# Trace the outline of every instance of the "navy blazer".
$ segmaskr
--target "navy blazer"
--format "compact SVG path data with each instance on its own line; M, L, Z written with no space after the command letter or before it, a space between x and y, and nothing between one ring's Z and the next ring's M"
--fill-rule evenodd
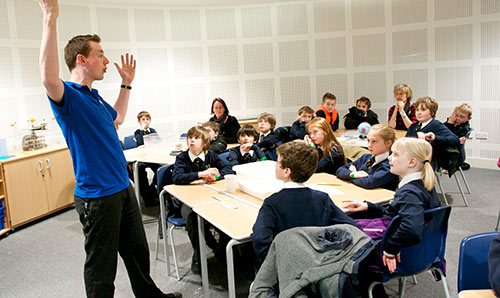
M437 145L458 146L460 143L459 138L448 129L444 124L434 118L433 120L420 130L417 131L416 127L420 122L413 123L408 129L407 134L406 132L406 137L417 137L417 133L420 132L426 133L431 132L435 133L435 140L430 144L434 147L435 143Z
M290 133L290 138L291 140L300 139L304 139L305 135L307 135L306 126L307 123L304 121L300 121L296 120L292 125Z
M209 149L205 155L205 159L199 168L189 157L188 151L181 152L179 155L177 155L174 167L172 174L172 179L175 184L188 184L193 181L199 179L198 172L206 170L210 168L217 168L222 176L218 179L222 179L224 175L231 174L235 174L231 167L223 162L216 153Z
M147 134L146 131L141 129L137 129L134 133L134 137L138 146L144 145L144 141L143 139L144 135L148 135L153 133L157 133L156 130L150 127L149 126L149 131Z
M366 164L373 155L368 153L363 155L359 159L339 168L336 172L337 177L344 180L350 180L354 184L367 189L371 189L379 187L384 188L395 191L399 181L398 176L391 173L390 170L389 160L386 159L368 169L367 168ZM358 171L366 171L370 176L359 178L350 178L351 171L349 169L350 165L354 165Z
M275 148L276 143L278 143L278 137L273 130L268 135L264 137L264 139L256 144L259 148L266 150ZM259 136L258 138L260 138L260 133Z
M253 227L253 232L251 236L255 252L259 261L263 263L271 244L276 235L282 231L296 227L305 226L327 226L335 224L350 224L356 226L354 220L348 216L333 203L328 194L305 187L300 188L286 188L272 195L265 199L259 211L257 219Z
M258 160L262 160L263 157L265 160L265 155L263 151L258 147L254 144L253 146L252 144L251 150L254 150L254 153L249 161L245 161L242 154L241 153L240 148L241 146L234 147L229 150L229 153L227 159L229 163L231 166L248 163L251 162L255 162Z
M318 162L318 166L316 171L317 173L321 172L325 172L334 175L339 167L344 166L344 154L340 147L334 145L330 150L330 153L327 153L325 157L321 159L322 154L322 150L318 147L318 152L320 160Z
M393 234L386 238L384 245L384 251L395 256L400 252L401 248L416 244L421 241L424 224L430 218L424 218L424 211L441 206L441 204L434 188L430 191L426 190L422 180L415 180L406 184L397 190L394 196L394 201L385 207L377 205L367 202L368 206L367 214L370 218L385 217L394 217L399 215L401 219L399 226Z

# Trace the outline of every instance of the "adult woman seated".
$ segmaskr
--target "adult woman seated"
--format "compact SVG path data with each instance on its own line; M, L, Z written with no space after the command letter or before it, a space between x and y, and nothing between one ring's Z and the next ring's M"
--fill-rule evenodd
M211 112L214 116L213 116L208 120L218 123L220 126L220 132L223 136L225 141L229 144L230 143L238 143L237 133L240 128L240 125L237 119L233 116L229 116L229 111L226 104L223 99L219 98L215 98L212 103Z

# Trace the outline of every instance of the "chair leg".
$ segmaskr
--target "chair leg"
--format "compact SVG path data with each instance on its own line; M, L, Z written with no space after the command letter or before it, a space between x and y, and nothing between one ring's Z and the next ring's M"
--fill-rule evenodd
M464 201L465 206L468 207L468 203L463 190L461 185L456 175L456 174L457 173L453 174L462 197Z
M447 284L445 276L442 271L442 270L438 268L434 269L438 272L441 278L442 283L446 298L450 298L449 290Z
M406 277L401 277L399 280L399 297L401 298L405 297L404 296L405 289Z
M171 243L173 258L174 258L174 262L177 278L177 280L180 280L179 268L177 258L175 246L173 234L173 229L174 231L175 227L173 224L172 226L169 230L169 234Z
M373 288L378 284L380 284L380 282L377 282L375 281L371 283L368 289L368 294L369 298L373 298Z
M160 212L160 221L161 229L163 237L164 249L164 253L166 262L167 276L170 276L170 264L168 250L167 228L166 217L165 203L166 191L162 190L159 196Z
M459 171L465 184L466 188L468 192L468 194L472 194L471 191L471 190L466 179L464 174L461 168L459 166Z
M448 202L446 198L446 195L443 190L438 174L435 172L436 175L435 175L437 183L442 195L446 205L448 205Z
M415 285L419 284L418 283L416 276L417 275L413 275L412 278L414 286Z
M158 232L156 236L155 254L155 260L158 260L159 242L160 238L159 236L161 227L161 223L159 220L158 225Z

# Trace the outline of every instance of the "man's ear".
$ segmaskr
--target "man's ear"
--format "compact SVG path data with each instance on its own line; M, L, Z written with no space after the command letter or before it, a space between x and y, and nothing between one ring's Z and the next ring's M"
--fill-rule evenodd
M85 56L81 54L77 54L76 59L76 63L84 66L86 65L86 58Z

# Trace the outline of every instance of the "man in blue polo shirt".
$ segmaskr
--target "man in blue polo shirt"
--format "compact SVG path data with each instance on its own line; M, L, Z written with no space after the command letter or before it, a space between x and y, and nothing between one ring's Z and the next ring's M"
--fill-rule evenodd
M135 196L128 179L126 163L114 125L122 123L126 113L135 72L136 63L132 55L121 56L121 66L115 63L116 68L123 80L118 98L113 107L106 103L92 87L94 81L103 79L109 61L105 56L100 44L100 38L96 35L82 35L73 37L64 48L65 60L71 72L70 82L63 82L59 77L59 69L56 25L59 12L57 0L39 0L43 15L43 30L40 57L41 78L48 95L53 112L65 138L72 157L76 181L74 196L76 209L83 227L86 256L84 275L87 297L113 297L118 253L123 258L135 297L182 297L180 293L165 294L156 286L150 275L149 252L141 216Z

